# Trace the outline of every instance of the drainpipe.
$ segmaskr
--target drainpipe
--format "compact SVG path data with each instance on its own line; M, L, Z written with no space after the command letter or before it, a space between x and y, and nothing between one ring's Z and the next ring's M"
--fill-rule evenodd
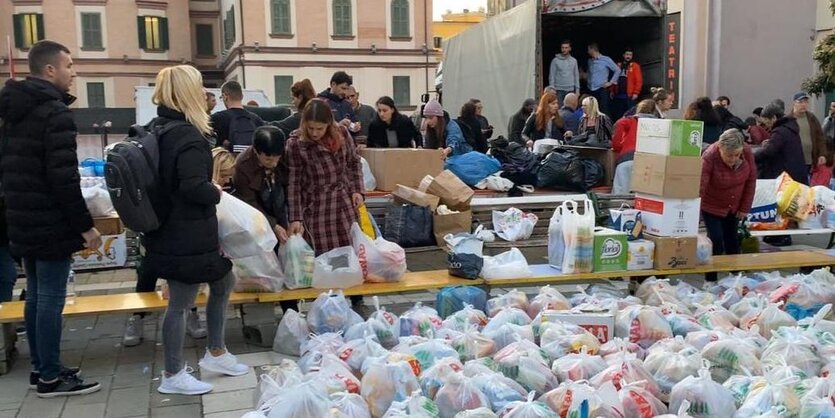
M424 0L424 38L425 60L425 67L424 71L425 75L425 91L427 94L430 92L429 85L429 57L430 45L428 42L428 26L427 1L429 0Z
M243 5L244 1L241 0L239 4L241 28L241 43L238 57L242 72L242 86L244 89L247 87L246 80L246 76L244 60L245 33L245 23Z

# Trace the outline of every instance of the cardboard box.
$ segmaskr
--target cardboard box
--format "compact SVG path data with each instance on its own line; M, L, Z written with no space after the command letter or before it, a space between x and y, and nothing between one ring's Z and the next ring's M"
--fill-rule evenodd
M431 195L409 187L398 184L392 192L395 201L399 203L405 203L420 206L428 207L432 210L433 214L437 208L440 200L437 196Z
M667 197L686 199L700 197L700 186L702 162L700 157L668 156L636 152L634 158L631 185L632 191Z
M102 244L98 249L86 249L73 254L72 269L77 270L107 268L122 267L125 265L127 258L126 237L124 233L117 235L105 235L101 236Z
M655 244L655 269L660 270L664 270L688 268L692 268L696 267L698 263L697 254L697 237L693 236L689 237L660 237L647 234L644 236Z
M359 152L367 161L376 181L378 190L392 191L398 183L408 187L417 188L422 178L428 175L434 176L443 171L443 160L439 150L410 149L389 149L365 148Z
M94 227L99 231L101 235L118 235L124 232L124 227L118 215L114 215L107 217L94 217Z
M639 118L638 124L636 152L664 155L679 156L690 156L697 157L701 155L701 150L703 134L703 122L699 121L665 119Z
M635 194L635 209L641 210L641 219L644 225L644 232L659 236L695 236L698 232L701 199L683 199L660 197L643 194Z
M604 181L600 186L612 186L615 169L615 154L611 149L607 149L595 147L580 146L562 145L561 148L568 149L572 149L578 151L580 156L583 157L592 159L602 164L605 170Z
M437 213L433 215L433 232L438 246L442 248L448 248L444 240L444 236L448 234L453 234L465 232L469 234L472 230L472 211L464 211L459 213L441 215Z
M449 170L445 170L433 178L426 192L439 197L441 204L445 205L452 210L462 211L469 210L471 201L474 195L474 190L467 185Z
M654 269L655 253L655 244L651 241L643 239L632 241L628 241L627 264L627 270L632 271Z
M594 257L593 272L627 271L627 233L607 228L597 227L594 232Z
M587 330L596 337L601 343L606 343L614 337L614 325L615 317L613 313L609 311L585 311L563 310L544 310L541 315L542 324L560 321L577 325Z

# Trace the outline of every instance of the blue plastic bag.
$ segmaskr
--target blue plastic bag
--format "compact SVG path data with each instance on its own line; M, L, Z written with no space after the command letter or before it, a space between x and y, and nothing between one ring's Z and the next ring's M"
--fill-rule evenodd
M493 157L474 151L460 155L450 156L445 163L445 168L451 171L465 183L470 186L474 186L481 181L491 175L501 170L501 163Z
M440 317L445 318L454 313L464 308L464 304L472 305L474 309L486 311L487 299L487 293L481 288L474 286L455 286L453 287L445 287L437 294L436 301L436 308Z

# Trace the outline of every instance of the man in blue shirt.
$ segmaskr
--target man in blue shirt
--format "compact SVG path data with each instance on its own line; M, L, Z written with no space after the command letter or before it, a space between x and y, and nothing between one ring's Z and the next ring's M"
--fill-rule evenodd
M605 114L610 115L609 103L610 101L610 94L608 87L617 83L617 79L620 72L619 68L612 59L607 56L600 54L598 43L591 43L588 47L588 53L591 57L588 61L588 85L589 89L598 102L600 112Z

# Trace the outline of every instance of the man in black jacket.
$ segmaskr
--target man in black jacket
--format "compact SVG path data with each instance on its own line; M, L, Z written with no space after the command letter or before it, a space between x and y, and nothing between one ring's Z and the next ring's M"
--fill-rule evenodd
M83 382L78 375L78 369L65 369L60 362L61 323L72 254L84 248L95 250L101 246L101 236L94 226L81 193L76 152L76 126L69 105L76 99L68 93L75 75L69 50L63 45L50 41L40 41L31 48L28 56L31 76L24 81L9 80L0 94L0 116L4 121L2 134L3 152L0 161L10 248L14 255L23 257L27 278L27 295L24 315L33 368L29 384L37 389L37 395L44 398L92 393L100 389L99 383Z

